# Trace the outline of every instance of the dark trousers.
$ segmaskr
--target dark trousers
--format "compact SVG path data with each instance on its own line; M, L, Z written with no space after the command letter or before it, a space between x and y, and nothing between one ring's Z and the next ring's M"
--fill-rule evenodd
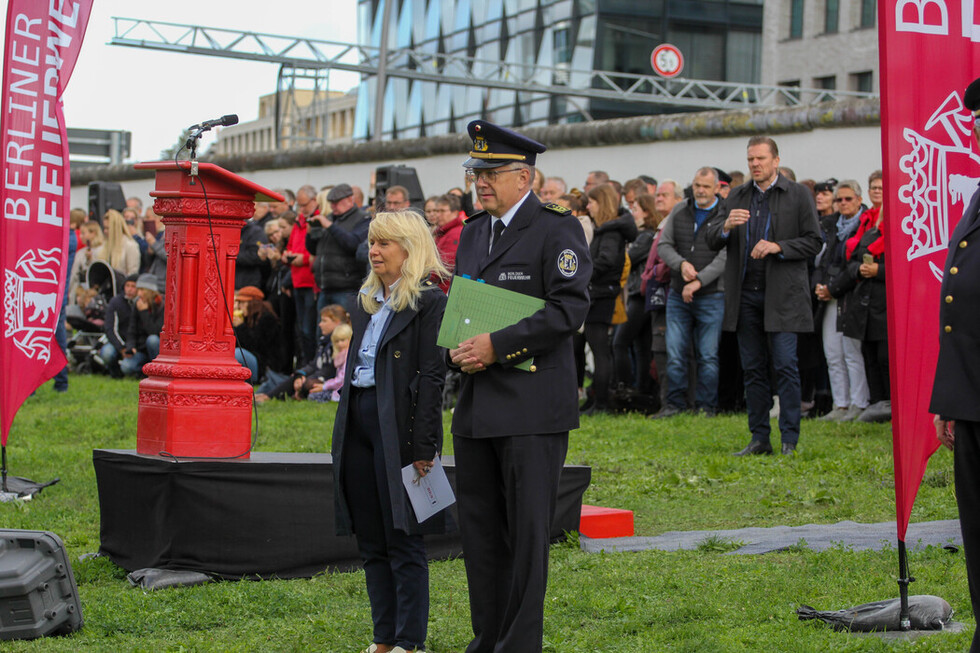
M604 409L609 407L609 393L613 364L609 333L610 323L586 323L584 327L585 338L593 354L594 364L594 370L592 387L594 392L596 408Z
M293 295L295 310L295 327L298 333L301 345L301 349L298 356L299 362L298 367L304 365L314 358L315 353L317 324L319 320L316 310L316 299L312 288L294 288Z
M970 594L974 615L980 615L980 472L980 422L955 421L954 466L955 489L961 527ZM970 653L980 653L980 626L975 631Z
M871 403L876 403L880 401L890 400L890 385L888 365L888 340L868 341L861 342L861 349L865 364L865 369Z
M795 445L799 438L801 411L801 389L797 358L797 334L790 332L766 332L764 325L764 291L742 291L737 329L739 351L743 372L749 426L753 440L769 443L771 430L769 414L772 407L772 391L769 372L770 360L775 374L776 389L780 405L779 426L782 442Z
M636 387L641 393L648 394L652 393L653 379L650 374L652 329L651 316L645 309L645 303L642 296L630 296L627 303L627 322L617 327L613 342L614 362L617 382ZM634 357L631 361L631 351Z
M388 483L382 446L375 389L352 389L352 408L343 451L342 481L359 550L363 563L374 628L373 643L396 645L409 649L425 647L429 605L428 566L423 537L394 530Z
M454 437L460 527L467 578L474 638L466 649L467 653L531 653L542 650L543 630L543 607L547 585L550 532L555 510L559 480L568 446L568 436L567 432L558 434L479 438Z

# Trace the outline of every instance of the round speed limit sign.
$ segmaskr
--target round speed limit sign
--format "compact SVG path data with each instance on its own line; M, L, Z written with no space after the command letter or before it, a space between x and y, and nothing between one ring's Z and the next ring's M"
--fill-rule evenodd
M670 44L661 44L653 50L651 57L651 64L655 72L664 77L674 77L680 74L683 69L683 56L679 49L675 46Z

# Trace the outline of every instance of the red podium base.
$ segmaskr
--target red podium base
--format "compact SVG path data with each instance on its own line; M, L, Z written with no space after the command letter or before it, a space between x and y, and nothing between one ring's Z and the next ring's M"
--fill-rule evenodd
M155 361L144 366L144 373L150 376L140 383L138 418L139 434L137 441L137 453L147 455L157 455L164 452L180 457L247 457L251 446L251 416L253 389L245 381L250 375L249 370L241 367L217 368L225 379L205 378L172 378L188 368Z

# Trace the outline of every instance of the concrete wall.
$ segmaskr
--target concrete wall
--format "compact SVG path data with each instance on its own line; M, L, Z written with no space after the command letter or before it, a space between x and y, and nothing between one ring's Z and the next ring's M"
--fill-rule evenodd
M746 135L725 137L714 136L684 140L672 140L602 146L552 149L538 157L538 166L546 175L563 177L570 186L582 186L588 172L597 169L607 170L613 179L624 181L643 173L661 179L669 177L687 183L699 167L707 165L746 171L745 156ZM864 184L871 171L881 167L880 128L863 125L778 134L774 137L780 149L781 164L793 168L799 179L854 178ZM456 154L441 154L394 160L361 161L332 165L255 170L243 173L245 177L268 188L285 187L295 189L307 183L317 186L346 182L358 185L367 190L372 171L378 166L393 163L416 167L424 191L427 195L438 194L463 183L462 163L466 158L465 143ZM119 180L126 196L140 196L147 202L153 186L152 178ZM72 188L72 206L87 207L87 183Z

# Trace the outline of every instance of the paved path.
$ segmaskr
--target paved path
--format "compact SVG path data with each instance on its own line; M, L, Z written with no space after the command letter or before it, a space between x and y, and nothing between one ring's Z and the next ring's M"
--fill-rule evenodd
M740 541L745 545L729 553L738 554L757 554L780 550L799 544L804 540L807 548L818 551L841 546L854 550L880 550L888 546L897 547L895 522L864 524L848 521L843 521L836 524L826 525L810 524L796 527L780 526L765 528L754 527L728 530L676 531L653 537L631 537L596 539L580 536L580 547L587 552L605 552L656 550L670 551L683 550L695 550L706 538L714 537L727 541ZM962 547L962 537L958 520L945 520L909 524L905 541L910 552L932 545Z

